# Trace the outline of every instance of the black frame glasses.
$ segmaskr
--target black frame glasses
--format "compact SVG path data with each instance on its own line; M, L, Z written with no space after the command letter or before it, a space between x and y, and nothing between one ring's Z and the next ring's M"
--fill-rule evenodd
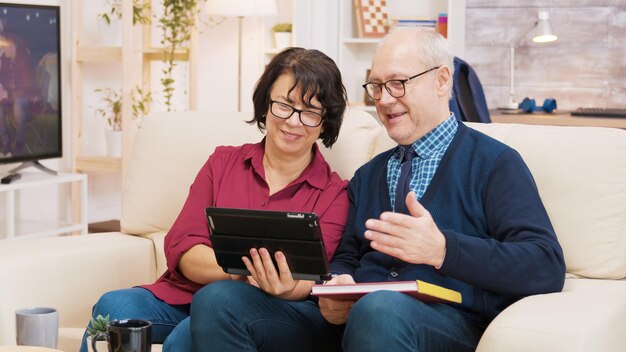
M276 117L284 120L288 119L292 116L294 112L298 113L298 117L300 122L304 125L308 127L317 127L321 125L324 119L323 115L319 113L307 110L301 110L294 107L286 103L274 100L270 100L270 112Z
M427 73L440 68L442 66L438 66L429 69L410 77L406 79L393 79L382 83L372 82L368 82L362 85L362 86L370 97L371 98L376 101L380 100L382 97L382 87L384 86L386 91L394 98L400 98L404 96L406 92L405 83L413 79L423 75Z

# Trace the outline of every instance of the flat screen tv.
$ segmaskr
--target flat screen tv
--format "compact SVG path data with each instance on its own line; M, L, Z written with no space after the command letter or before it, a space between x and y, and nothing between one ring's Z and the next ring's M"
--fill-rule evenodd
M42 167L37 160L62 157L62 130L60 46L60 13L59 6L12 4L0 2L0 164L23 162L13 172L27 166Z

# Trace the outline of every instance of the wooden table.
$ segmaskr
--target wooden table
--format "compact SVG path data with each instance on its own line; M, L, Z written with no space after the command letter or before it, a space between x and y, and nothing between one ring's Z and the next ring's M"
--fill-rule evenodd
M61 351L56 349L52 349L43 347L27 346L0 346L0 352L63 352Z
M626 118L611 118L591 117L573 116L568 113L559 113L551 114L543 113L505 114L498 110L491 110L490 114L492 122L499 123L514 123L538 125L571 126L602 127L609 127L626 129Z

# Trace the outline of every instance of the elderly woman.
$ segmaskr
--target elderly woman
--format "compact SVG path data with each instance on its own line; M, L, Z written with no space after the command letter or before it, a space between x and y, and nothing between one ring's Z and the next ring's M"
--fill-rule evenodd
M325 146L331 147L337 139L346 105L346 94L337 65L320 51L289 47L274 57L257 83L253 96L254 116L250 123L255 123L267 135L258 143L234 147L226 146L218 147L197 175L182 210L165 239L165 250L168 269L154 284L109 292L103 295L93 308L93 316L109 315L111 319L144 319L152 322L152 343L164 343L164 350L191 351L189 324L190 305L193 295L201 288L222 280L234 280L281 299L298 300L308 296L312 282L292 280L291 275L279 275L279 272L289 272L284 255L278 252L274 255L279 267L262 265L271 261L270 254L264 249L251 251L251 260L243 260L253 274L250 278L230 276L217 264L204 211L208 206L273 210L313 212L319 216L328 260L332 257L341 237L347 217L348 201L346 189L347 183L331 170L318 148L316 141L320 138ZM84 338L81 352L87 351Z

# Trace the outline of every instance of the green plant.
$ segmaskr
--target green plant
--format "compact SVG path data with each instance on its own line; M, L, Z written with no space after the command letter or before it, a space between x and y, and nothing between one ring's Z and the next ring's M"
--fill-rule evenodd
M96 92L104 94L103 100L106 104L106 107L102 107L95 110L96 114L97 115L105 119L110 127L115 131L122 131L122 96L121 91L116 91L109 88L95 89ZM147 114L149 105L152 101L152 97L150 92L144 92L138 85L131 93L132 106L131 107L132 115L133 119L142 118Z
M292 32L292 24L290 23L276 23L272 28L273 31L276 32Z
M151 22L149 17L145 15L145 10L150 9L150 2L142 2L142 0L133 0L133 24L148 24ZM107 4L110 6L110 10L107 12L98 14L98 17L102 18L106 23L110 25L112 16L121 19L122 15L122 0L106 0Z
M109 88L105 88L101 89L96 89L95 92L104 94L103 100L107 107L103 107L96 109L95 114L105 119L110 127L115 131L121 131L122 127L122 97L121 92L115 91Z
M164 59L165 67L162 71L164 76L161 80L167 110L171 111L171 102L173 95L174 89L173 85L174 81L172 74L175 63L174 57L177 48L189 41L193 29L196 24L196 19L200 10L198 6L199 0L163 0L163 15L159 20L158 27L161 29L163 34L161 42L164 47Z
M87 328L87 332L89 336L93 337L99 333L106 333L109 322L110 319L108 314L105 318L101 315L99 315L95 318L92 317L90 320L90 323Z

